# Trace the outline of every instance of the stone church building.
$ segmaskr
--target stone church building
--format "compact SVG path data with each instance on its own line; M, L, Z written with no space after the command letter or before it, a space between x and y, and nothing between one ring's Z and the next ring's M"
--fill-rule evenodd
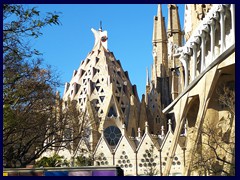
M121 63L108 48L108 40L107 31L91 29L95 38L94 46L78 69L73 71L71 82L65 84L65 89L62 101L75 100L80 111L86 111L94 122L90 129L89 141L83 139L78 142L78 148L74 151L67 149L56 152L70 159L81 154L83 149L86 156L93 154L95 166L120 166L124 171L124 175L199 175L192 169L194 156L193 152L201 151L199 144L204 143L204 138L201 134L202 127L209 122L222 128L222 133L228 132L230 138L235 137L235 115L230 118L228 122L222 125L221 120L229 115L227 108L219 103L218 89L224 85L235 91L235 4L185 4L184 32L181 29L178 8L176 4L168 4L168 18L167 27L165 27L165 18L162 14L162 6L158 4L156 14L153 18L153 36L152 40L153 52L153 62L151 70L146 75L146 93L139 99L136 86L131 83L127 72L122 68ZM218 168L230 171L228 164L220 163ZM225 156L231 162L235 161L233 156ZM228 146L234 151L236 147Z

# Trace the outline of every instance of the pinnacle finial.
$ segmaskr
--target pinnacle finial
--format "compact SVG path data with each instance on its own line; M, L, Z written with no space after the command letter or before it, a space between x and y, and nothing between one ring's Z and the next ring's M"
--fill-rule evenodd
M102 21L100 21L100 26L99 30L102 31Z

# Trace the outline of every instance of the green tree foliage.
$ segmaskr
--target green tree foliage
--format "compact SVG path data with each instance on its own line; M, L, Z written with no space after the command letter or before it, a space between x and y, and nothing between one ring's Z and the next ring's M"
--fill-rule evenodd
M75 160L74 165L77 166L92 166L94 161L93 162L93 157L89 156L90 157L87 157L81 154L81 155L76 157Z
M48 157L44 157L37 161L35 165L35 167L56 167L67 166L67 167L69 166L69 162L65 159L64 160L64 156L60 156L57 154L52 155L54 156Z
M43 146L43 140L46 138L47 126L51 126L48 119L55 119L55 110L54 106L56 101L56 95L55 90L59 83L58 76L54 74L50 66L43 67L43 62L40 58L40 54L36 49L32 49L30 42L34 39L42 35L41 30L44 26L50 25L59 24L58 13L48 13L44 18L36 8L28 8L24 5L8 4L3 4L3 109L4 113L3 132L3 145L4 149L3 153L4 163L5 167L23 167L30 163L40 155L46 149L41 147ZM37 145L40 149L36 151Z

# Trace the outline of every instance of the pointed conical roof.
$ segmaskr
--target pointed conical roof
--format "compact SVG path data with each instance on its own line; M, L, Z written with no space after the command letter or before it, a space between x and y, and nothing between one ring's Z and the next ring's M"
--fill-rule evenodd
M137 129L131 121L137 121L137 118L129 116L130 106L132 109L131 100L134 96L134 103L138 104L133 108L138 108L140 103L138 97L136 90L132 85L129 79L127 72L123 70L119 60L116 60L114 54L107 49L107 43L108 39L107 35L107 31L98 30L92 29L95 38L95 42L92 50L90 51L85 60L82 61L77 71L75 70L72 78L70 82L66 84L65 91L64 90L63 100L66 101L69 97L73 100L78 101L77 106L84 111L90 107L90 111L98 130L100 134L103 129L105 129L109 126L116 126L121 129L122 124L125 123L127 131L128 130L133 128ZM116 111L116 116L112 116L108 117L108 115L114 113L109 111Z
M166 41L167 39L165 27L165 19L162 15L162 7L160 3L158 6L157 12L157 16L154 16L154 20L153 35L153 43L157 42Z

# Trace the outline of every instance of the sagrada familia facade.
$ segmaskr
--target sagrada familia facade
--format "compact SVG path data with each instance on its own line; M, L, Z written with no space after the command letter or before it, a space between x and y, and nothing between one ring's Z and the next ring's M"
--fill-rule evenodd
M145 174L160 175L199 175L197 170L193 170L194 151L198 154L204 154L203 144L208 140L201 133L204 126L209 123L213 126L220 127L222 136L228 134L228 142L235 137L235 115L229 116L229 110L218 101L219 97L218 89L225 86L235 91L235 4L185 4L184 32L181 30L179 17L178 6L174 4L168 4L168 18L167 27L165 27L165 19L162 14L162 5L157 5L157 13L153 20L153 36L152 40L153 52L153 61L151 72L146 74L146 93L139 98L136 86L130 82L128 72L123 69L120 62L108 48L108 40L107 31L92 29L95 39L95 44L85 59L81 63L79 68L73 72L72 80L65 85L63 101L72 100L76 101L77 108L82 111L86 111L92 120L89 137L81 139L74 150L69 149L58 151L59 154L71 159L83 153L87 156L91 153L94 157L94 166L120 166L124 171L124 175L141 175ZM228 163L218 162L218 168L225 171L233 171ZM235 162L234 155L224 155L227 162ZM225 142L225 147L234 152L236 147ZM228 121L221 123L224 118ZM212 175L210 171L206 175Z

